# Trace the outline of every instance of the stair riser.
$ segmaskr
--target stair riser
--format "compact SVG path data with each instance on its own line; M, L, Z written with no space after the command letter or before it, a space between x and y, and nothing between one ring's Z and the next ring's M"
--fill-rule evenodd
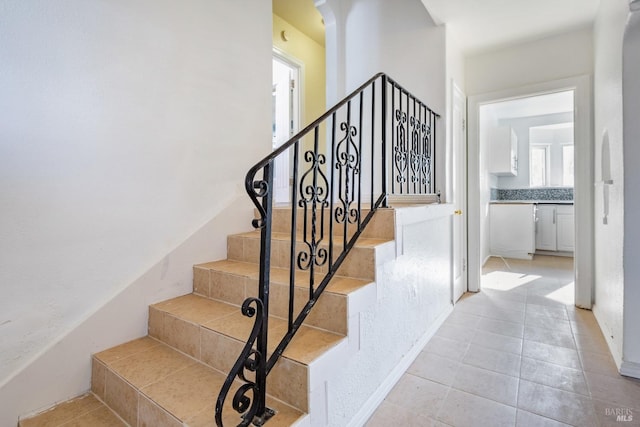
M132 427L184 427L184 423L145 394L146 387L140 390L130 384L111 368L105 365L95 358L92 359L92 392L101 399L115 412ZM203 410L189 415L187 425L212 425L215 400L215 393L206 393L206 396L198 396L198 400L204 399L211 402L206 404ZM239 415L232 409L231 404L235 392L241 383L237 382L230 389L223 413L223 421L225 425L237 425L239 421ZM222 385L221 381L210 384L211 391L218 391Z
M225 374L229 372L233 366L245 343L199 325L185 321L155 308L150 306L149 317L149 335L200 361ZM308 411L307 381L308 375L308 367L282 357L269 376L269 394L303 411ZM275 347L277 337L283 336L281 332L270 329L270 334L274 339L274 343L270 342L271 348Z
M109 368L94 358L92 362L92 392L106 403L116 413L131 426L135 427L152 426L181 427L183 423L155 403Z
M194 292L201 295L233 304L241 305L245 299L258 294L258 280L229 273L194 267ZM317 302L306 320L305 324L334 332L345 336L347 332L347 295L325 292ZM290 286L271 281L270 288L270 315L286 319L288 318ZM307 288L296 287L294 302L294 315L299 314L309 298L309 292ZM299 283L298 285L306 285L306 283Z
M375 280L375 249L373 248L355 246L345 260L338 274L361 279L370 280ZM234 260L252 263L259 263L260 239L243 235L234 235L228 237L228 258ZM289 268L291 261L290 253L291 249L290 242L281 240L272 240L271 260L272 266L282 268ZM334 260L342 249L342 242L334 242ZM323 266L315 266L315 273L326 273L327 269L327 262ZM299 253L306 245L298 241L295 252ZM321 245L321 248L327 249L328 245ZM297 264L297 255L294 262ZM300 271L306 271L302 269L296 268Z
M379 209L376 213L363 232L362 237L369 238L393 239L395 234L394 227L394 211L390 209ZM274 210L272 226L272 231L277 232L290 233L291 229L291 209L278 208ZM297 211L296 226L297 231L300 233L304 230L304 210L299 208ZM340 223L334 220L334 233L337 235L344 235L344 223ZM326 233L329 233L329 217L327 208L324 218L322 222ZM348 224L347 231L347 236L352 237L356 230L355 224ZM307 220L307 228L311 227L312 214L309 211L306 216ZM366 217L369 212L368 208L367 210L362 210L362 218ZM320 222L320 215L318 214L316 222L319 228Z

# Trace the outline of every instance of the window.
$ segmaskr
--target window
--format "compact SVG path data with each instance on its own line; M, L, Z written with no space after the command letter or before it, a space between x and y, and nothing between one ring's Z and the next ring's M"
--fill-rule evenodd
M531 187L542 187L549 186L549 144L530 144L530 167L529 174Z
M564 144L562 147L562 185L568 187L573 187L574 183L574 144Z

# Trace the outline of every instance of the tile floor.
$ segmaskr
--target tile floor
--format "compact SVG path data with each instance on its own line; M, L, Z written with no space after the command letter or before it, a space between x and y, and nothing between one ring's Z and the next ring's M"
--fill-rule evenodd
M491 427L504 426L574 426L579 427L602 426L640 426L640 381L620 376L592 312L573 307L573 263L571 258L536 256L533 261L505 260L491 258L483 270L482 293L464 295L452 313L370 419L366 427L455 426Z

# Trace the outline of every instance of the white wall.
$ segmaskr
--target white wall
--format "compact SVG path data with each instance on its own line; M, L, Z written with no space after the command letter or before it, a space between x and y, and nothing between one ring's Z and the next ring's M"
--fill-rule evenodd
M145 273L213 218L223 218L227 230L251 228L240 214L230 220L224 213L241 201L243 175L253 161L270 149L271 2L254 0L175 3L170 1L104 2L94 0L60 2L0 2L0 153L0 335L0 383L3 396L11 393L12 377L28 370L39 356L46 357L47 349L69 346L63 338ZM135 298L136 310L122 310L120 338L144 333L148 300L191 291L191 271L187 255L183 261L161 267L171 281L159 280L152 294ZM96 324L85 334L92 337L90 347L81 349L86 364L91 352L115 341L117 337L104 331L110 325ZM86 365L77 373L74 365L58 361L58 370L75 385L89 383ZM226 232L211 236L208 255L224 257ZM0 413L6 414L8 401L0 397ZM34 387L47 382L45 376L30 383ZM71 391L50 391L60 399ZM193 263L205 260L194 255ZM44 404L38 396L34 405Z
M612 351L616 363L620 366L623 349L623 309L624 287L623 260L624 224L624 198L623 175L624 171L622 105L622 47L624 28L628 13L628 0L613 0L601 2L594 28L594 52L595 58L594 81L594 97L595 179L596 183L594 196L595 238L595 299L594 312ZM608 134L613 185L602 184L602 140L605 130ZM604 201L604 192L608 192L609 204L608 223L603 225Z
M399 255L376 265L376 278L377 302L360 313L358 352L345 363L335 367L332 378L327 384L328 410L328 426L362 426L369 416L417 355L451 311L452 227L453 205L441 204L401 209L396 209L396 250ZM404 365L404 369L398 371L397 367Z
M592 73L593 68L592 35L591 27L571 32L490 52L483 53L468 57L466 61L467 91L468 95L482 94L510 88Z
M632 4L633 13L627 24L623 48L623 113L624 127L623 131L624 143L624 201L625 209L624 232L624 326L623 359L621 370L623 374L640 378L640 335L637 330L640 323L640 287L637 282L640 277L640 268L637 261L640 257L640 228L637 218L637 214L640 210L638 195L640 191L640 172L638 168L638 162L640 158L639 143L640 137L640 84L640 3L636 0Z

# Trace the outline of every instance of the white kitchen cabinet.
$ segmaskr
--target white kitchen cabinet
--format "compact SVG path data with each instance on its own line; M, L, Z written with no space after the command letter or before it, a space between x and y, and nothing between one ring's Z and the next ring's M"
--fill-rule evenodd
M530 260L535 250L535 216L534 205L530 203L508 203L506 204L494 203L490 205L490 247L491 255L504 257Z
M536 250L574 252L574 210L573 205L538 204L536 212Z
M492 129L489 134L489 141L491 149L489 160L489 172L495 175L502 176L516 176L518 172L518 143L515 131L511 127L505 126Z
M557 235L556 212L556 205L542 205L538 204L536 212L536 249L540 250L553 251L557 251Z
M574 223L574 210L573 206L564 206L558 205L556 210L557 234L557 251L565 251L574 252L574 232L575 228Z

